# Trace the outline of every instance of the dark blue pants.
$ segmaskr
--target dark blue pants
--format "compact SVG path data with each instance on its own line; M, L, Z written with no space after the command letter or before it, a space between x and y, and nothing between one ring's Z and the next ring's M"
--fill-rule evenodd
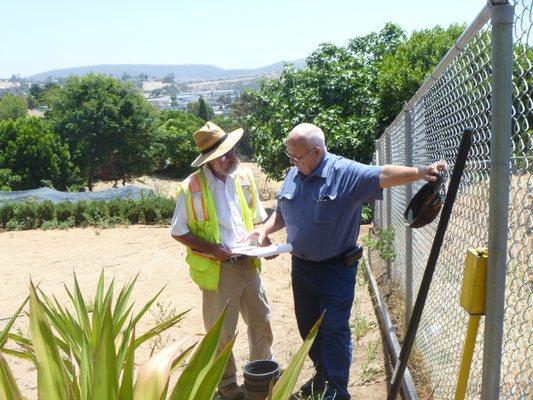
M316 369L324 374L324 378L329 382L328 386L333 388L337 391L336 400L351 399L347 389L352 352L351 332L349 325L349 320L354 297L357 264L351 267L346 267L342 261L331 263L315 263L292 257L292 284L296 317L300 335L304 339L320 316L325 311L324 318L316 339L311 348L309 355L315 365Z

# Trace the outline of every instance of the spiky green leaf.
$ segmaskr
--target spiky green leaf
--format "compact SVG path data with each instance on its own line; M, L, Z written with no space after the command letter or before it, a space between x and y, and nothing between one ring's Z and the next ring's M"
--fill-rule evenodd
M6 361L0 352L0 399L7 400L23 400L22 396L10 369Z
M197 391L199 386L210 368L215 359L220 337L222 326L226 312L226 305L221 314L217 320L205 335L192 357L186 368L182 372L170 396L171 400L189 399L191 395Z
M322 315L312 328L298 351L291 361L289 365L273 388L272 392L269 395L269 399L276 400L284 400L288 399L293 391L302 367L309 351L315 339L324 315Z
M38 388L39 398L50 400L65 400L69 399L70 389L70 384L67 380L65 368L53 335L44 311L43 306L38 297L32 282L30 282L30 325L31 337L34 347L37 361L38 381Z

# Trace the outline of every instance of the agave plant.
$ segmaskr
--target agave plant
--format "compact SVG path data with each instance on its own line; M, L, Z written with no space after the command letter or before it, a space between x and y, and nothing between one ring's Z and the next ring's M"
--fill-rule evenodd
M13 400L23 399L12 373L2 353L31 360L36 367L39 399L54 400L207 400L212 398L223 373L234 342L235 336L222 350L217 351L225 310L198 345L186 346L186 339L169 345L153 356L140 368L134 380L135 351L143 343L173 326L184 317L186 311L165 321L136 338L136 325L160 294L163 288L135 315L128 303L137 277L122 288L113 307L113 283L104 291L104 272L101 273L93 306L89 307L83 298L75 275L73 294L67 289L74 313L61 306L54 296L53 301L30 282L30 294L0 333L0 399ZM270 394L272 400L287 399L292 391L306 356L318 330L319 321ZM28 299L30 304L29 315L31 340L9 332ZM169 378L193 351L196 348L169 394ZM18 344L21 349L17 350L5 347L8 338Z

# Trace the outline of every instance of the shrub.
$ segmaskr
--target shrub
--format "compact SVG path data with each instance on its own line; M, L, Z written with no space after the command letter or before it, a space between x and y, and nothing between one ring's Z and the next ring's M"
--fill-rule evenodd
M59 222L63 222L69 220L69 218L74 218L75 221L75 215L74 210L75 206L73 203L69 202L61 202L56 204L55 205L54 209L55 219Z
M5 203L1 205L0 206L0 223L2 228L6 228L7 223L11 220L13 219L15 203Z
M41 222L41 223L45 221L50 221L54 219L54 205L51 201L47 200L39 204L38 217Z
M88 201L51 203L51 201L45 201L41 203L34 201L15 203L5 203L0 205L0 228L11 230L21 230L42 227L46 229L58 228L63 229L75 226L83 227L88 226L112 227L118 224L160 224L169 223L174 211L175 203L173 199L152 195L148 195L138 199L116 199L109 201Z
M374 211L373 204L369 203L364 203L362 207L361 222L363 224L371 224L374 218Z
M41 225L41 221L39 217L39 213L40 207L38 203L34 201L29 201L25 202L16 203L13 212L13 217L14 223L17 228L15 229L31 229L39 227Z
M376 232L376 236L375 238L370 235L362 237L362 243L369 248L378 251L380 258L386 261L394 261L396 257L396 254L394 246L394 231L392 228L382 229L378 228Z
M87 202L85 208L83 212L84 221L89 225L99 225L103 223L109 219L109 212L107 202L103 201L91 201Z

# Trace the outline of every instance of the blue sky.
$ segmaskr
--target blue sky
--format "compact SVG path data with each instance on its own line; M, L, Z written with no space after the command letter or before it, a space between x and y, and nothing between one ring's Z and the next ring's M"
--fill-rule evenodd
M240 0L205 0L187 1L153 0L149 1L131 0L3 0L0 4L0 32L3 39L0 48L0 77L6 78L15 73L26 76L54 69L99 64L211 64L225 68L254 68L280 61L304 58L321 43L329 41L342 46L351 38L378 31L389 21L397 23L407 32L441 25L445 27L454 22L470 24L485 4L486 0L376 0L372 1L340 0L274 0L257 2Z

